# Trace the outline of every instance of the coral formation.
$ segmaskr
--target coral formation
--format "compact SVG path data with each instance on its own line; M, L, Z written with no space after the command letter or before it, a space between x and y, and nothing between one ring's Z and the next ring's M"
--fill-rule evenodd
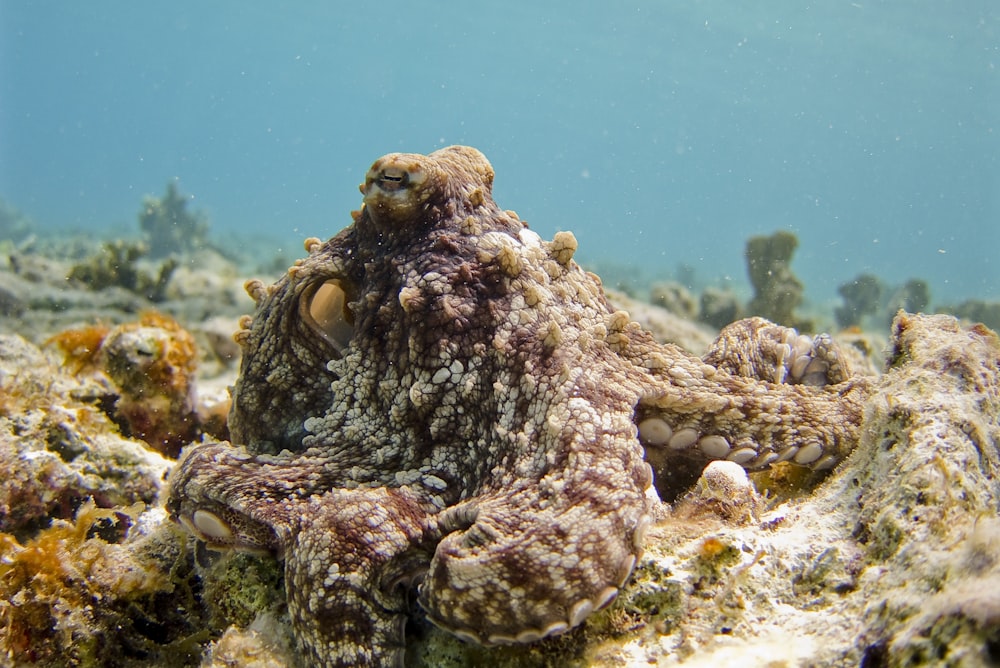
M160 258L176 253L181 253L195 250L207 242L208 221L202 213L187 211L188 198L181 196L176 181L169 181L164 196L158 199L151 196L144 197L143 206L138 215L139 225L148 244L151 257Z
M203 429L220 436L225 436L225 425L219 422L218 413L227 407L215 407L205 416L199 416L194 380L197 363L197 352L192 335L170 317L154 312L145 312L138 322L128 323L112 328L96 325L59 333L48 340L63 350L68 367L76 374L85 369L103 371L119 392L112 415L119 421L127 435L141 439L163 454L175 457L182 446L196 439Z
M709 286L702 291L699 300L699 320L715 328L720 329L731 323L744 317L744 309L738 298L732 291Z
M196 413L194 375L198 362L193 337L173 319L163 315L151 312L143 315L139 322L122 325L111 330L101 345L103 369L121 393L115 412L127 423L129 435L141 439L167 456L176 456L182 446L194 440L198 432L199 421Z
M893 287L888 286L874 274L864 273L838 287L838 292L843 300L843 304L835 308L834 314L838 325L843 328L858 327L863 325L867 319L879 327L892 322L896 313L901 310L909 312L924 312L931 302L929 284L921 279L910 279L901 285Z
M155 302L163 301L166 288L178 262L172 258L165 259L155 276L148 274L137 267L136 261L148 253L146 244L121 241L113 241L104 243L102 250L84 262L74 265L67 276L68 280L78 282L93 290L99 290L112 286L122 287Z
M799 239L791 232L780 230L769 236L754 236L747 241L745 253L749 276L755 293L747 307L748 313L760 316L777 323L807 331L814 330L811 321L799 318L794 313L803 301L803 285L791 270L791 261Z
M864 316L874 314L879 310L884 289L882 282L877 276L869 273L862 273L852 280L839 286L838 291L844 302L841 306L836 307L834 313L837 324L843 328L860 325Z
M927 282L921 279L909 279L902 285L889 292L886 309L886 317L884 322L891 323L896 313L901 310L912 313L917 313L926 311L931 301L930 288Z
M82 505L74 522L58 521L22 546L10 534L0 534L0 641L7 657L17 663L51 665L61 662L71 665L98 665L103 638L95 631L101 624L90 614L94 600L110 595L124 602L169 590L168 580L155 568L145 568L135 563L127 550L98 536L90 537L97 526L104 524L104 529L134 522L141 508L133 507L121 512L98 509L91 501Z
M64 362L73 374L98 371L102 365L101 348L110 330L106 325L95 324L75 329L66 330L58 333L47 339L45 343L54 345L64 354Z
M698 315L698 303L689 290L679 283L673 282L659 282L653 284L650 289L650 302L656 305L660 306L677 315L687 319L696 319Z
M292 647L292 639L285 623L271 615L262 615L244 630L232 625L209 649L200 664L200 668L281 668L298 665Z
M265 556L235 552L218 554L207 568L199 569L206 583L203 598L213 624L221 628L233 625L239 628L249 628L258 616L269 611L276 611L285 605L281 593L283 586L283 571L275 560Z
M74 521L57 520L23 544L9 534L0 534L0 653L11 665L40 667L154 665L167 667L195 665L201 650L198 641L204 638L195 593L185 588L191 566L175 533L165 530L161 510L142 511L143 504L105 510L88 501L79 508Z
M734 524L750 524L756 520L760 512L764 507L764 503L744 469L734 462L721 460L710 462L702 472L697 482L692 489L678 504L678 516L688 518L703 514L712 514L723 518Z
M213 249L201 249L186 256L151 260L145 252L146 244L128 240L106 241L76 236L34 238L0 257L0 312L9 317L0 319L0 332L16 333L38 342L62 330L79 327L80 323L99 321L111 325L134 319L137 313L152 309L167 313L195 329L199 323L211 317L235 319L249 310L242 287L245 278L234 264ZM243 248L248 253L257 248Z
M996 331L1000 331L1000 301L992 301L980 299L969 299L954 305L945 305L938 308L939 312L950 314L968 321L982 323Z
M895 665L915 665L933 660L951 665L988 659L1000 636L1000 554L996 552L998 524L996 510L1000 501L1000 337L979 324L963 331L954 319L946 316L916 317L901 313L894 322L889 364L877 401L873 403L859 452L825 496L837 512L852 515L859 523L852 528L867 567L857 580L858 594L872 603L865 607L858 639L864 655L886 655Z
M61 344L82 346L73 355L79 373L75 374L20 337L0 334L0 655L3 665L29 665L46 667L124 665L195 666L208 635L196 583L191 580L190 553L160 508L142 509L157 500L170 462L141 444L121 437L107 416L109 387L88 365L93 362L90 347L104 329L95 328L78 337L64 337Z
M119 438L100 405L106 396L107 388L92 378L79 379L72 376L48 359L42 351L17 336L0 335L0 531L24 535L56 518L69 519L85 498L93 497L101 507L127 506L140 501L152 503L158 494L168 463L137 443Z

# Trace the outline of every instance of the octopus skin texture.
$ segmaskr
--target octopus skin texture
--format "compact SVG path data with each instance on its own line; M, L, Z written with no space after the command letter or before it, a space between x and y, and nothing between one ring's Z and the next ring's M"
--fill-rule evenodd
M401 665L412 592L428 620L464 639L483 644L531 642L569 630L614 599L638 560L657 497L650 485L677 460L729 459L751 469L786 459L820 468L832 466L854 446L869 383L852 376L829 337L810 339L758 318L728 326L704 360L656 341L624 312L610 308L598 279L573 262L576 239L565 231L546 242L492 199L493 168L479 150L455 145L427 155L392 153L374 162L361 188L365 203L348 227L328 241L307 240L308 257L296 262L276 284L247 283L258 309L237 334L244 353L230 417L232 442L189 446L170 477L169 513L212 547L271 552L285 560L286 592L295 636L310 666Z

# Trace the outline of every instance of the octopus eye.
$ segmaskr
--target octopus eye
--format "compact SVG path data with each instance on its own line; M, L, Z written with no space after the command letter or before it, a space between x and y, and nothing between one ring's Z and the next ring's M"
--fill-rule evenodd
M300 303L300 314L304 322L317 334L334 348L341 356L349 343L353 333L353 316L348 305L350 299L340 280L331 279L319 284L305 292Z
M428 199L440 190L443 179L433 162L425 156L397 153L384 156L375 162L367 173L365 180L360 189L364 197L365 209L368 213L366 220L372 223L384 233L396 229L403 223L414 223L419 220L420 208L426 204Z
M409 185L410 180L410 176L408 172L398 167L391 167L383 170L378 174L377 181L378 187L384 191L391 192L404 189Z

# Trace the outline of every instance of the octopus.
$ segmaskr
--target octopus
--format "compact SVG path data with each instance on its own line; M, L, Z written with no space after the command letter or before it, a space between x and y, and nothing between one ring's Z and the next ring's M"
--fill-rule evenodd
M810 338L756 317L729 325L703 359L656 340L625 312L611 307L598 278L575 263L576 238L563 230L547 242L492 199L493 167L478 150L456 145L426 155L393 153L375 161L361 186L364 201L352 224L328 241L306 240L307 253L276 284L246 283L257 309L235 336L244 351L229 421L231 441L188 446L171 475L167 508L172 517L210 547L271 553L284 561L286 598L295 638L310 666L400 666L405 652L405 621L415 613L466 641L483 644L530 643L569 631L612 601L631 576L654 516L659 482L688 462L727 460L755 470L784 460L820 469L832 467L854 448L870 383L851 373L842 353L827 335Z

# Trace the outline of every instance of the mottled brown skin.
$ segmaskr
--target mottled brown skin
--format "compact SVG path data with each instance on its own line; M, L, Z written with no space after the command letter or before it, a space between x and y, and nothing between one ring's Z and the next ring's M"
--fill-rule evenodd
M395 665L402 661L408 590L417 585L420 605L430 620L460 637L482 643L528 642L566 631L614 598L639 557L655 496L649 490L653 478L636 425L643 422L650 450L704 458L729 457L751 467L802 454L807 463L828 465L853 447L867 384L854 379L821 388L758 379L839 381L846 371L827 339L810 346L763 320L730 327L706 363L672 346L658 344L623 312L609 308L598 279L571 261L577 242L566 232L545 243L491 199L492 167L476 149L452 146L429 155L391 154L374 163L362 188L365 204L352 225L327 242L307 241L308 253L275 286L247 285L259 308L238 337L245 350L231 417L233 442L191 447L173 473L168 507L174 517L212 545L272 551L285 559L289 605L297 639L314 665ZM717 368L732 358L733 370Z

